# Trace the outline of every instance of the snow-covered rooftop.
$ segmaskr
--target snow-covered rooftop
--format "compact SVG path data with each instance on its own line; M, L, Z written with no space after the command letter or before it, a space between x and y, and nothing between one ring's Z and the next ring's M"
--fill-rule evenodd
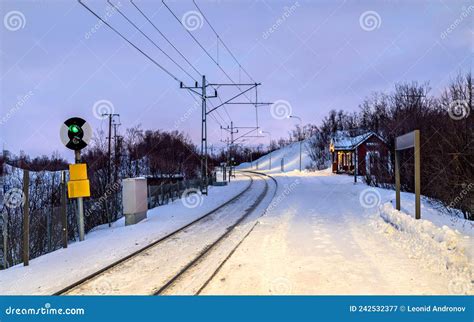
M331 144L334 148L334 150L352 150L371 136L376 134L370 131L360 135L356 136L350 136L347 131L338 131L332 139Z

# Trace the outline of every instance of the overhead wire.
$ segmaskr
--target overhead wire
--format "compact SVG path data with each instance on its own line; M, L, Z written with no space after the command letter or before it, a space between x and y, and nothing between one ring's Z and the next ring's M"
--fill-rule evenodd
M130 2L140 13L153 27L167 42L188 64L198 75L202 76L202 74L189 60L169 39L151 20L139 6L132 0L130 0ZM229 121L233 121L232 120L229 113L228 114L227 108L223 107L226 114L229 119ZM226 122L222 116L218 113L217 113L220 118L226 123ZM222 102L222 98L218 97L221 102ZM216 89L213 85L212 87L216 90ZM165 2L164 5L166 6ZM211 105L213 106L212 102Z
M159 68L176 81L178 82L182 82L179 78L169 71L155 60L136 45L128 39L120 32L101 17L97 14L85 4L82 0L78 0L78 2L104 24L108 27L118 35L130 45L133 47L148 59Z
M109 0L106 1L125 19L147 39L171 61L181 70L188 76L193 80L196 81L196 79L179 64L168 54L159 46L144 32L126 15L114 4Z
M144 11L140 9L136 3L131 0L129 1L154 28L167 42L188 64L199 76L202 76L202 74L186 57L168 38L151 20L144 12Z
M240 69L244 71L244 73L248 76L251 81L255 83L255 81L237 59L236 57L225 43L222 38L217 32L204 13L201 9L197 4L195 0L193 0L194 5L195 5L198 10L210 27L216 36L218 42L220 41L224 47L229 53L239 67L239 71L240 73Z
M192 33L185 27L181 21L170 7L166 4L165 0L162 0L162 2L168 10L173 16L176 20L186 31L191 37L199 46L206 54L216 65L231 82L235 85L236 85L239 90L241 90L240 86L237 85L229 75L215 59L206 49ZM244 94L244 96L250 101L248 102L252 102L248 97L248 96Z

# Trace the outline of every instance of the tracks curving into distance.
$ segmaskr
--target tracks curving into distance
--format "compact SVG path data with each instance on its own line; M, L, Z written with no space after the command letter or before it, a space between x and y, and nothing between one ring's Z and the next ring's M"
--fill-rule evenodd
M255 220L264 213L266 208L262 209L262 202L268 199L272 200L277 190L276 180L268 175L250 171L246 171L241 174L250 177L250 183L244 190L230 200L179 229L169 234L55 293L55 295L68 294L170 294L199 294L220 269L241 243L250 233L258 222ZM269 185L265 177L272 179L276 185L270 199L268 195Z

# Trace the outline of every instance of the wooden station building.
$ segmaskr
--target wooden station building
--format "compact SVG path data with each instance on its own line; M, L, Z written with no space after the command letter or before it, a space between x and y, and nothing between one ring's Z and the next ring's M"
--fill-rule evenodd
M364 176L370 173L374 166L379 162L387 162L389 167L390 161L390 154L389 149L385 141L374 132L369 132L355 136L351 136L345 131L338 131L332 140L331 139L330 147L332 166L332 172L337 173L342 173L353 174L357 164L357 175L361 175Z

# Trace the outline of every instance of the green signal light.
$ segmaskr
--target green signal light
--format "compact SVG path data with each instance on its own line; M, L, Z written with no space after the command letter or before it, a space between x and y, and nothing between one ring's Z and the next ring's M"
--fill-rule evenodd
M78 126L76 125L72 125L69 127L69 131L71 131L73 133L79 133L80 130Z

